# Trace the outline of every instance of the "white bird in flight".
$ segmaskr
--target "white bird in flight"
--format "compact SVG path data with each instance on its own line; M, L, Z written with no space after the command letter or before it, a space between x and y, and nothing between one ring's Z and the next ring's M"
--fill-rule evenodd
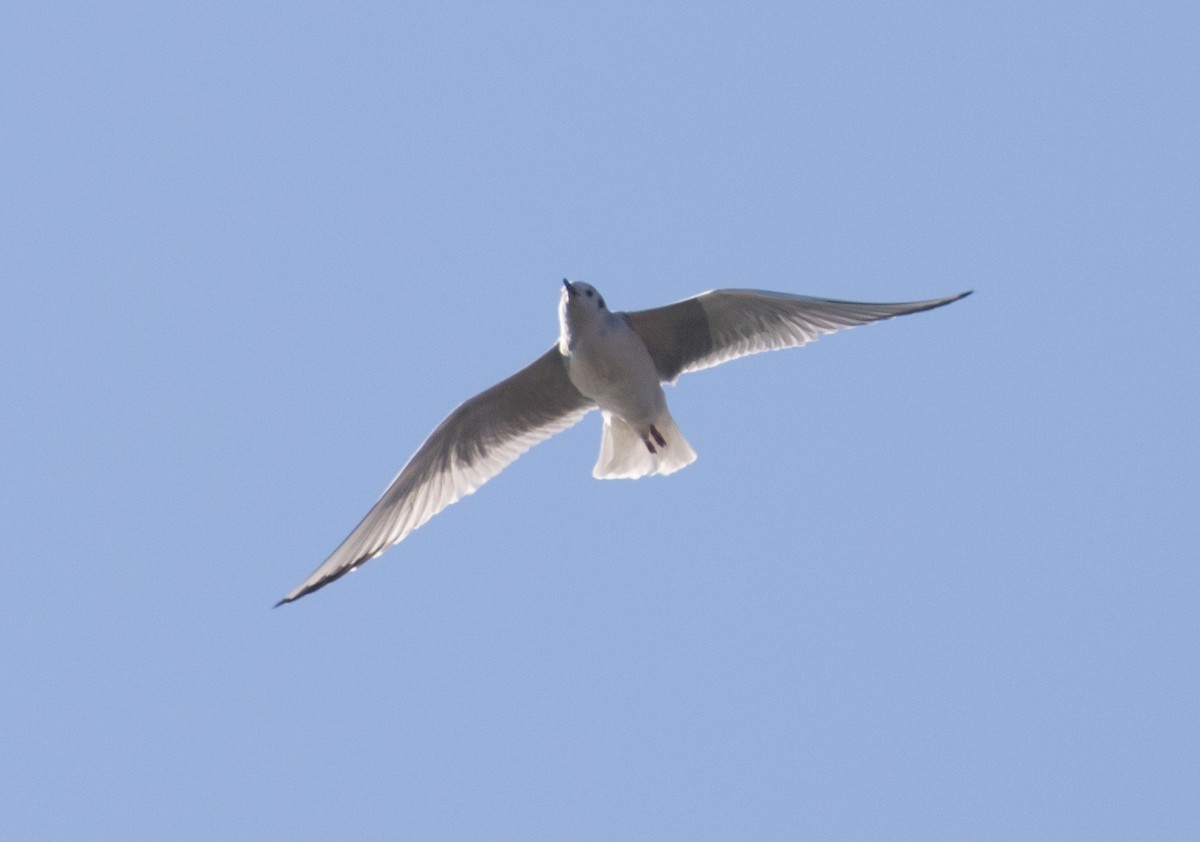
M800 346L838 330L944 306L971 293L911 303L859 303L756 290L715 290L659 308L626 313L609 311L601 294L589 284L564 279L559 308L560 335L556 344L527 367L460 405L426 439L357 527L309 577L276 604L290 603L354 570L402 540L444 508L476 490L536 444L570 427L595 408L604 417L600 453L592 474L601 480L673 473L697 459L667 408L662 383L674 383L680 374L711 367L742 356Z

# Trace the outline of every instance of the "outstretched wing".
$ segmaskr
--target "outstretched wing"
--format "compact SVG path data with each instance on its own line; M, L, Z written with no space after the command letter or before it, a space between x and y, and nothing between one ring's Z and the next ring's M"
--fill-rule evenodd
M715 290L667 306L624 314L645 343L663 381L672 382L681 374L710 367L750 354L801 346L826 333L942 306L966 297L970 292L933 300L905 303L859 303L756 290Z
M336 550L310 576L276 605L288 603L320 588L382 553L450 504L473 492L532 446L573 425L595 406L572 385L557 345L523 370L460 405L439 425L415 453L367 515Z

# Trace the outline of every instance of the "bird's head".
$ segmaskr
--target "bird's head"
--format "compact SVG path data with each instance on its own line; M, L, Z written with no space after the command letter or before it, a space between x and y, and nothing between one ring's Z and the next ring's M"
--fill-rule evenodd
M608 314L604 299L594 287L584 282L564 279L559 309L560 329L560 349L564 354L568 353L571 343L571 336L587 329L587 326L604 320Z

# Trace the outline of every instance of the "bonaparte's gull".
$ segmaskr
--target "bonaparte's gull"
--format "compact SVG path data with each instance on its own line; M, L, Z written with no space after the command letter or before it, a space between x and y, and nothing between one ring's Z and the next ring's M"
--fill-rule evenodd
M600 409L604 421L600 453L592 474L603 479L672 474L697 458L667 409L662 383L674 383L680 374L707 368L746 355L804 345L825 333L947 305L971 293L912 303L858 303L755 290L715 290L659 308L626 313L610 311L598 291L589 284L564 280L559 307L560 336L556 344L526 368L460 405L427 438L360 523L326 561L276 605L291 602L341 577L400 541L448 505L476 490L534 445L575 424L592 409Z

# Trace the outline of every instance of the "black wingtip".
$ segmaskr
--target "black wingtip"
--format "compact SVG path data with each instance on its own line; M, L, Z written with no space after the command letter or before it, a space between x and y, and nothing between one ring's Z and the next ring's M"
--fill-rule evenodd
M373 556L368 556L351 565L326 575L322 578L293 592L276 603L273 607L277 608L284 604L296 601L320 589L347 574L354 571Z
M936 309L961 300L973 294L974 290L967 290L967 291L941 299L936 299L930 302L926 302L926 306L921 309Z

